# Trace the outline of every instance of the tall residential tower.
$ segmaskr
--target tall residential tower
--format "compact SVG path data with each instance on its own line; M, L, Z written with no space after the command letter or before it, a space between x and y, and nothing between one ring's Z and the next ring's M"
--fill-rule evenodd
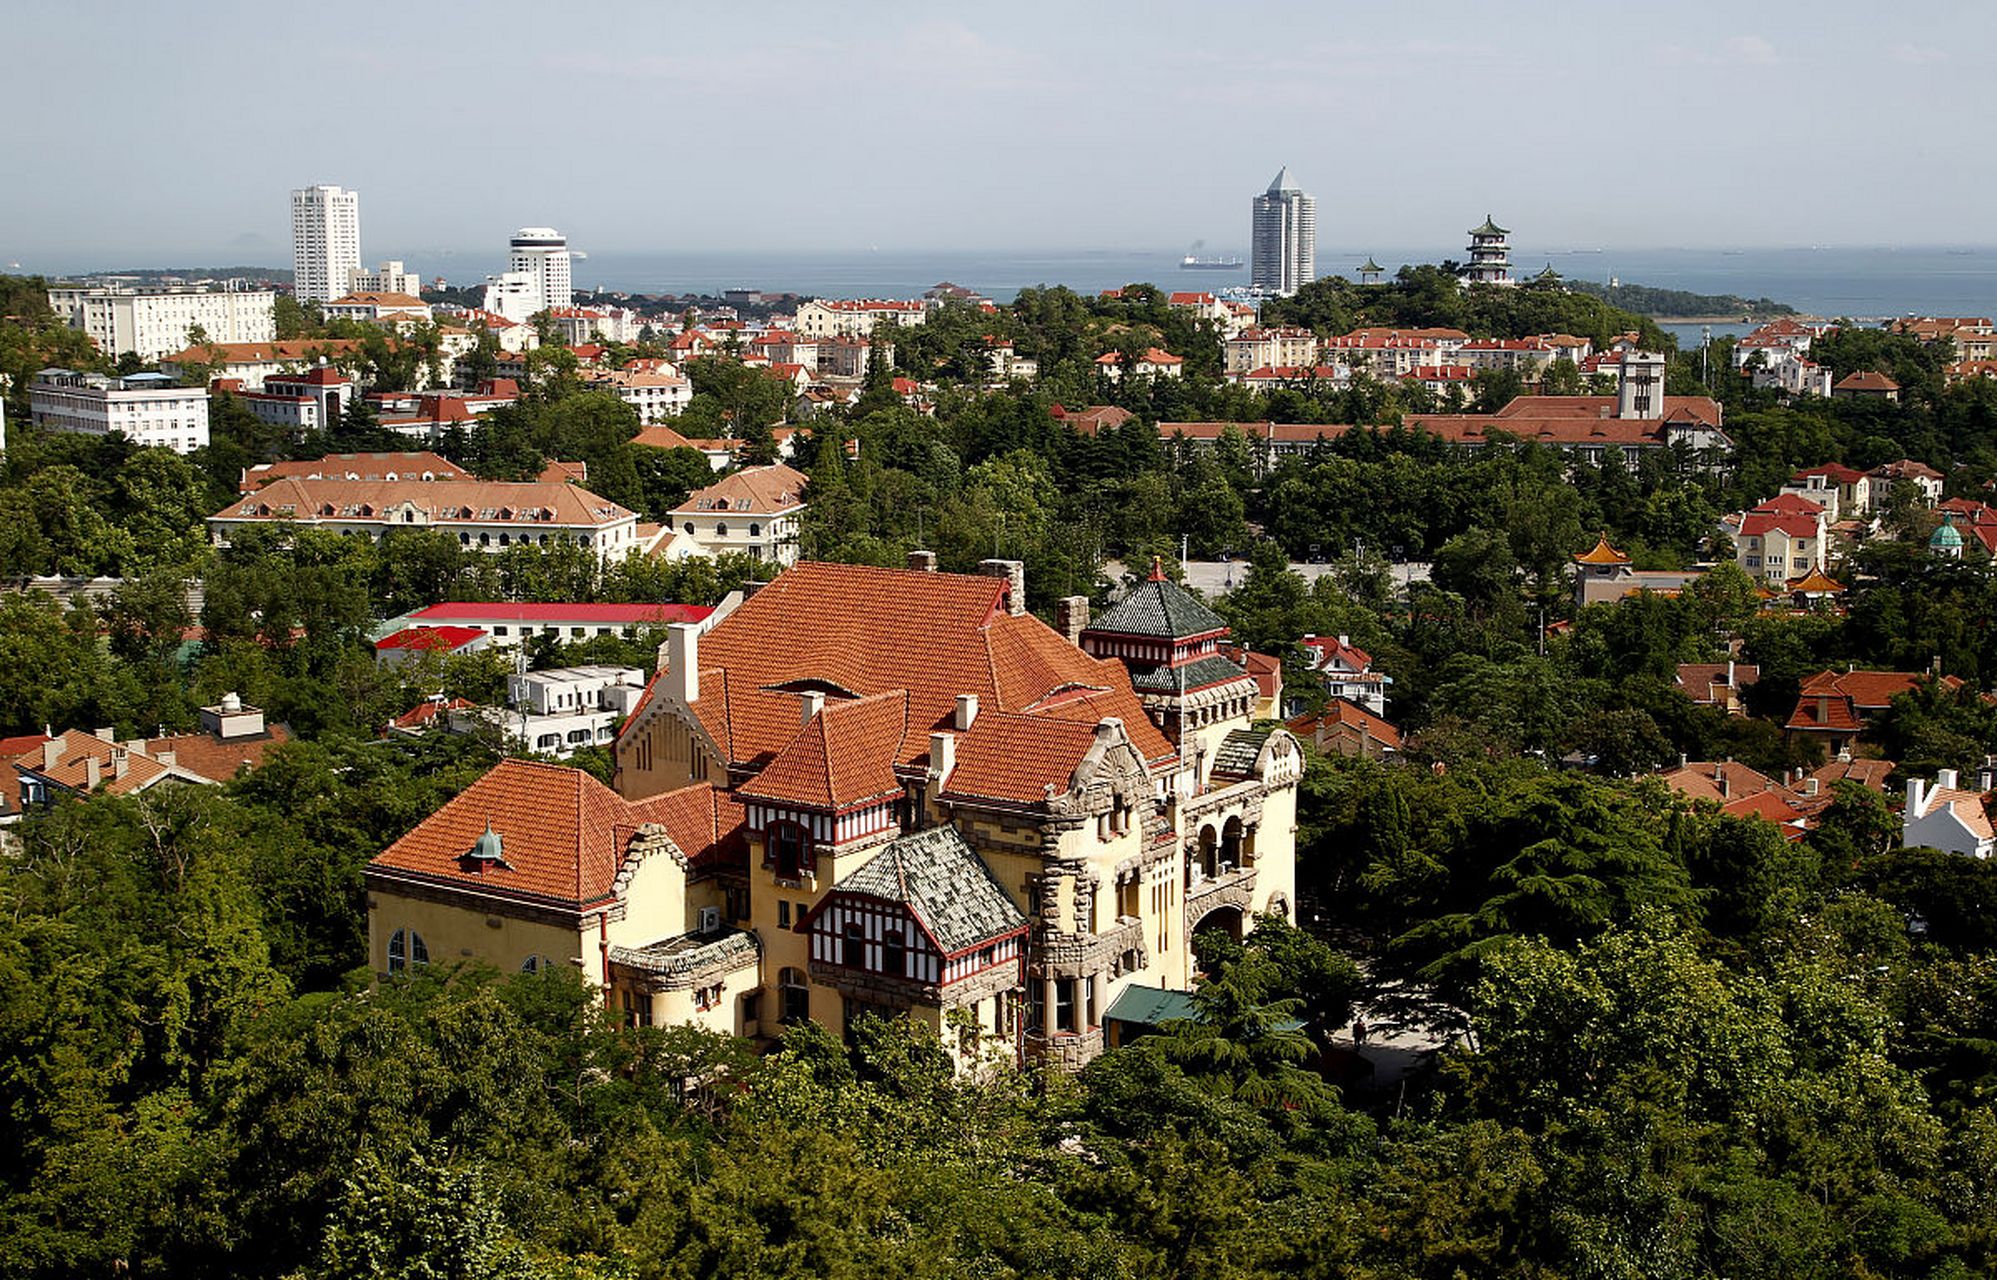
M327 302L348 293L352 274L361 269L358 194L333 185L320 185L292 191L292 231L295 297L302 302Z
M1266 192L1256 197L1253 204L1251 284L1258 289L1288 296L1315 279L1315 198L1303 192L1293 183L1286 166L1275 176Z

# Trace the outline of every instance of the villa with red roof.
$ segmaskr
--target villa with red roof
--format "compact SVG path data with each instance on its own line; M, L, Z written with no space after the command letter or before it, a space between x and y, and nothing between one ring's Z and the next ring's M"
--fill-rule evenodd
M1849 750L1866 731L1871 719L1888 708L1896 696L1915 691L1932 678L1927 673L1853 669L1842 673L1826 670L1802 680L1796 705L1784 727L1787 734L1823 742L1830 756ZM1961 687L1962 681L1956 676L1937 677L1942 687L1952 691Z
M905 570L804 562L780 574L715 626L672 624L665 659L617 737L615 791L572 769L508 760L380 854L367 867L370 963L383 976L470 956L509 971L574 966L631 1022L691 1024L764 1039L805 1018L841 1034L862 1014L908 1014L941 1033L953 1054L980 1046L1072 1067L1099 1053L1111 1004L1138 984L1186 989L1195 973L1190 940L1204 927L1242 935L1259 911L1293 912L1295 800L1303 756L1289 732L1252 723L1258 683L1223 654L1227 624L1158 571L1090 622L1085 598L1063 602L1079 646L1026 612L1022 566L989 560L976 575L937 574L927 552Z
M1732 529L1737 564L1753 579L1779 591L1793 580L1801 580L1822 569L1828 549L1829 525L1825 508L1786 489L1782 494L1744 513Z
M1392 678L1372 670L1372 656L1350 644L1348 636L1325 637L1306 634L1299 643L1306 655L1310 668L1319 673L1326 695L1331 698L1348 700L1377 717L1385 714L1385 687L1392 684Z
M1147 377L1178 378L1182 376L1184 362L1183 358L1156 347L1149 347L1133 362L1130 372L1136 376ZM1124 352L1112 350L1097 357L1095 363L1098 373L1112 382L1120 381L1124 373Z
M441 632L459 640L461 632L477 633L496 647L509 647L537 635L570 643L603 636L618 636L630 640L680 622L710 627L720 611L713 607L666 603L443 602L420 609L402 619L408 629ZM386 639L376 645L379 652Z
M1997 850L1997 829L1993 829L1990 808L1991 796L1981 791L1961 788L1956 770L1942 769L1931 784L1917 778L1908 779L1903 817L1902 845L1908 848L1927 847L1988 861Z

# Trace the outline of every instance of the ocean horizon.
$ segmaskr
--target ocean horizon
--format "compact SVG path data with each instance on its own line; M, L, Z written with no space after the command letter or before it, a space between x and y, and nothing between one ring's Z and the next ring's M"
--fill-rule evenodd
M1182 270L1183 250L1103 250L758 252L604 250L578 259L573 267L576 290L713 295L730 288L834 297L911 297L947 280L1003 302L1027 287L1063 285L1085 294L1140 281L1164 288L1213 290L1247 283L1248 270ZM1513 247L1514 272L1524 278L1548 266L1569 278L1775 300L1808 315L1875 319L1908 314L1997 315L1997 246L1882 246L1713 249L1545 247L1528 244ZM441 276L454 285L474 284L505 267L504 250L459 251L416 248L370 248L366 263L398 257L427 280ZM1319 274L1355 277L1357 265L1371 256L1392 272L1404 264L1463 259L1463 247L1319 246ZM22 264L48 273L125 269L140 265L127 260L108 266L75 260ZM1246 250L1207 246L1204 257L1246 257ZM185 254L177 265L198 265L195 257ZM205 265L230 265L209 254Z

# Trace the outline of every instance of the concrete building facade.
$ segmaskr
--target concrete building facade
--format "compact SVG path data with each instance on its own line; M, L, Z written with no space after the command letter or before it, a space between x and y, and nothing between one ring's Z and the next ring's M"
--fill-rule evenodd
M351 282L361 269L358 194L335 185L317 185L292 191L292 237L294 264L294 296L301 302L326 302L343 295L356 286ZM255 341L255 336L228 340Z

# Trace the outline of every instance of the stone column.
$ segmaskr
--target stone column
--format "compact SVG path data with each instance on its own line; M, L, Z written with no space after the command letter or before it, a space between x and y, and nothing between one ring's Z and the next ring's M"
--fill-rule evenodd
M1058 1029L1058 1022L1056 998L1056 980L1051 976L1043 977L1043 1014L1041 1028L1043 1039L1052 1039Z
M1088 979L1089 1001L1090 1005L1088 1026L1100 1028L1105 1007L1106 983L1104 974L1100 970Z

